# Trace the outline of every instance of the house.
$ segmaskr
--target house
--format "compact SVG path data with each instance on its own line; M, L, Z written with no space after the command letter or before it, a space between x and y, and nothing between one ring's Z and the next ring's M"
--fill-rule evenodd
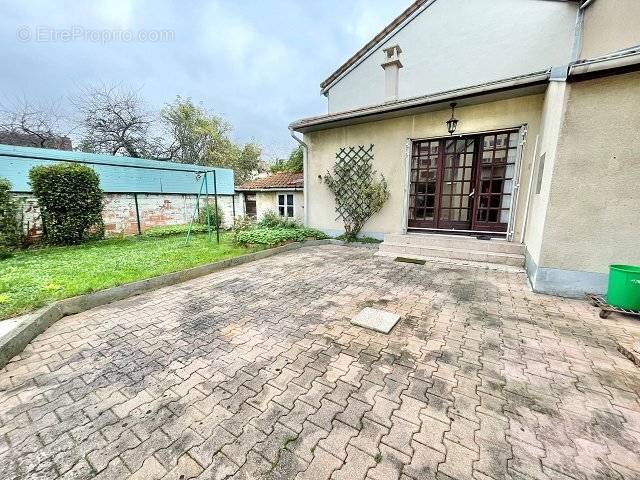
M361 233L385 239L380 254L450 258L524 266L534 291L569 296L605 291L609 263L640 264L640 0L598 0L568 1L542 0L417 0L321 83L321 92L327 97L328 113L292 122L292 135L305 145L306 224L333 234L343 229L335 211L335 201L323 179L331 172L341 149L363 146L371 149L373 168L387 180L391 196L381 211L369 220Z
M4 145L21 146L65 150L72 150L73 148L71 139L69 137L57 135L43 135L22 133L9 130L0 131L0 144Z
M302 221L304 216L303 195L304 186L302 173L280 172L245 183L236 187L236 197L237 211L251 217L259 219L268 211L275 212L282 217L294 219Z

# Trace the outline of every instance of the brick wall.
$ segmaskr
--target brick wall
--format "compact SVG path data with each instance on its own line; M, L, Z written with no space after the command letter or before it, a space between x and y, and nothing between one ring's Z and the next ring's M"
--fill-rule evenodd
M138 194L138 207L142 231L151 227L184 224L189 223L196 203L196 195L176 194ZM137 234L137 225L134 195L118 193L116 194L105 194L103 216L107 235L128 234ZM36 200L33 196L26 194L15 194L22 206L24 227L29 237L42 235L42 226L39 208ZM233 222L233 205L231 196L218 196L218 204L224 215L224 227L230 227ZM215 201L212 195L209 200L212 206ZM201 207L206 203L201 198Z

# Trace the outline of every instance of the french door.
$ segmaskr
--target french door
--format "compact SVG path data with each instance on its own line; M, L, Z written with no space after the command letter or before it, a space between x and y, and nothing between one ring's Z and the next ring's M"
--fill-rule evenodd
M518 130L513 131L419 141L413 142L411 156L411 170L409 195L408 228L418 229L505 234L508 228L517 154Z

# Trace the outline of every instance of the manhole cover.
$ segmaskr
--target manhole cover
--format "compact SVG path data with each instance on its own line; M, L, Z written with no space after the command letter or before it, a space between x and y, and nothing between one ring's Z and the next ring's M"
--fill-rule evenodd
M400 315L387 311L366 307L357 314L351 321L352 324L377 331L386 334L390 332L391 330L400 319Z

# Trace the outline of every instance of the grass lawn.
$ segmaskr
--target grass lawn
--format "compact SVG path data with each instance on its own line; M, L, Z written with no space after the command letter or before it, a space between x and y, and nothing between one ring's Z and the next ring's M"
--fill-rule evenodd
M246 248L234 245L228 235L222 235L220 245L215 244L215 234L209 242L206 234L196 234L186 246L184 235L155 238L128 237L98 241L72 247L50 247L19 252L13 257L0 261L0 320L39 308L53 301L103 289L252 252L261 248Z

